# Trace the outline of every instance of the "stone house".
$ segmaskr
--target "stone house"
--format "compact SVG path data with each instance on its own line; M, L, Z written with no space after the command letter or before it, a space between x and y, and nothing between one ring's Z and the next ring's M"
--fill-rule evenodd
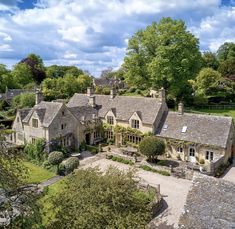
M169 111L165 99L165 90L161 89L158 93L152 91L152 97L117 96L112 88L110 95L98 95L94 94L92 89L88 87L87 94L81 94L75 93L68 103L58 102L44 102L41 92L37 91L36 96L36 105L31 109L18 110L12 129L14 130L10 140L16 144L23 144L27 142L32 142L39 138L44 138L49 146L53 141L58 140L62 146L69 147L79 147L82 142L89 144L95 144L101 141L104 137L113 141L117 146L126 145L127 143L138 144L145 135L151 134L163 139L166 143L168 156L190 162L194 164L204 161L204 169L209 173L213 173L218 168L220 164L227 162L234 152L234 125L231 117L227 117L186 113L184 111L183 104L179 104L178 112Z

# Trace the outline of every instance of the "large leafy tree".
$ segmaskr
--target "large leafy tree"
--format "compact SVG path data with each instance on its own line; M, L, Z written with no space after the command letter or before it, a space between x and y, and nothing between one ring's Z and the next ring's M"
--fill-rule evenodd
M21 60L19 64L22 64L27 66L31 73L33 81L37 84L39 84L44 80L46 76L45 69L43 62L43 61L40 56L33 54L29 54L25 59Z
M216 57L216 54L215 54L211 52L204 52L202 56L203 60L203 63L204 67L213 68L211 69L217 70L219 65L219 62Z
M235 60L235 43L229 42L225 42L224 44L220 46L217 52L217 58L218 58L220 62L228 60Z
M35 104L35 95L32 93L23 93L25 94L21 94L14 97L11 105L13 109L14 108L18 109L25 108L30 108L34 106Z
M59 195L53 200L53 210L55 213L55 219L51 220L49 225L47 227L48 229L61 228L78 228L82 229L93 228L144 228L151 219L151 203L153 199L153 193L140 191L134 178L134 174L131 172L125 173L114 168L109 168L105 174L97 169L81 170L73 175L69 176L65 187Z
M192 81L192 83L196 93L196 96L202 95L203 96L210 96L231 97L231 95L234 95L234 86L232 82L223 78L219 72L214 70L210 68L203 68L199 73L195 81Z
M74 76L78 76L84 73L83 72L83 71L75 66L65 66L51 65L53 66L46 67L46 76L49 78L56 78L63 77L67 74L73 75Z
M153 23L145 29L137 32L134 35L129 41L126 56L124 60L125 76L126 81L131 85L145 88L152 87L158 89L162 87L165 87L170 95L177 99L184 97L184 90L187 85L188 80L195 78L200 68L202 60L199 50L199 42L186 28L185 23L181 20L174 20L170 18L164 18L157 23Z

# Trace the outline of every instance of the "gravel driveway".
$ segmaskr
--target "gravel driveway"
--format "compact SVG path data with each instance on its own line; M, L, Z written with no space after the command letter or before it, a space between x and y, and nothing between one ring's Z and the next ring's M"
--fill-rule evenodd
M187 194L191 185L191 181L183 179L179 179L171 176L169 177L139 169L137 170L137 174L141 179L145 181L151 185L156 187L160 183L160 187L161 193L165 202L165 210L158 216L154 219L151 224L151 228L166 229L177 228L178 221L184 205L186 200ZM105 159L101 159L89 164L83 166L83 168L99 166L101 170L106 170L110 166L114 166L122 170L129 170L130 166L120 163Z

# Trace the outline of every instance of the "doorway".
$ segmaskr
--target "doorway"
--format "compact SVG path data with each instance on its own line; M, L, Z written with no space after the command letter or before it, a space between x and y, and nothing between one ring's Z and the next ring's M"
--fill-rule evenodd
M90 139L91 135L92 134L89 133L85 134L85 141L87 145L90 145Z
M197 162L196 161L195 152L195 148L191 147L189 149L189 161L193 163Z

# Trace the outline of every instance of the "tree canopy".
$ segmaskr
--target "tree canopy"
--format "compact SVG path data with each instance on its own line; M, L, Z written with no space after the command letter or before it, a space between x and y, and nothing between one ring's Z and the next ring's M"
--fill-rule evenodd
M164 153L165 149L165 143L161 140L154 136L149 136L147 137L146 137L140 142L139 147L140 153L146 156L151 160L157 158L157 156L158 156Z
M129 41L126 56L124 60L125 76L124 74L125 79L130 85L142 88L152 87L158 89L162 87L166 88L169 95L171 95L176 98L181 98L184 94L184 90L188 80L196 77L197 73L199 72L202 60L199 48L199 42L186 28L185 23L181 20L174 20L170 18L162 18L157 25L157 23L152 23L152 25L146 27L146 29L137 31Z
M69 176L65 187L59 195L53 199L53 207L55 214L55 219L50 220L50 223L47 228L49 229L60 228L78 228L82 229L93 228L144 228L151 218L151 205L154 195L153 193L140 191L134 178L134 174L131 172L126 173L110 167L107 172L104 174L96 168L95 169L81 170L78 172Z

